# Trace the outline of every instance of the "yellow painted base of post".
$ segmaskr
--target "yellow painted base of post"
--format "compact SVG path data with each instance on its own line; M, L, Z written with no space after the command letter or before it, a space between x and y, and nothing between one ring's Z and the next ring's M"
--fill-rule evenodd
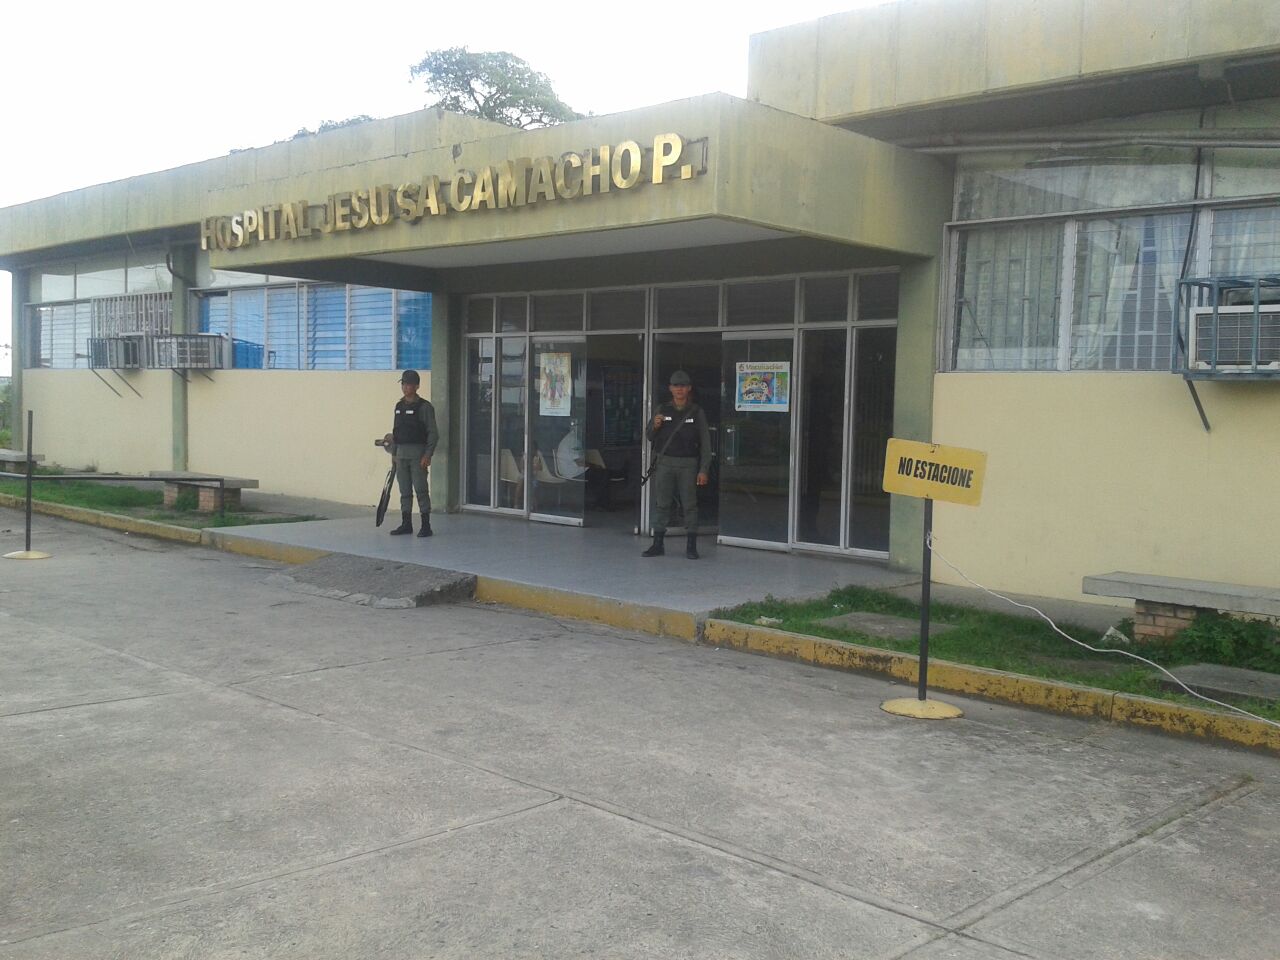
M51 554L45 552L32 550L30 551L25 550L8 553L2 556L6 559L25 560L35 560L51 558Z
M881 709L891 714L920 719L950 719L962 717L964 713L957 707L939 700L927 699L923 700L914 697L887 700L881 704Z

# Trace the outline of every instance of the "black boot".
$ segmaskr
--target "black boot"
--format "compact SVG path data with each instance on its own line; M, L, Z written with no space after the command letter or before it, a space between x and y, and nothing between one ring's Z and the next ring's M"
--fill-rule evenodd
M642 557L652 557L665 555L664 542L665 532L654 532L653 537L653 541L649 548L642 552Z
M407 512L402 512L402 522L400 526L390 531L390 535L400 535L411 534L413 530L411 522L411 514Z
M434 534L430 524L430 514L422 514L420 528L417 535L420 538L430 537Z
M695 560L699 559L696 542L697 538L696 534L691 533L687 535L686 546L686 550L685 554L688 559Z

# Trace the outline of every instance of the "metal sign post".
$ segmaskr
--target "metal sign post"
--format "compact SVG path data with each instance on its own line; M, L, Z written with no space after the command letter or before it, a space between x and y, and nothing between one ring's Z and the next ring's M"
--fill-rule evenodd
M932 529L933 499L926 499L924 503L921 610L919 669L918 676L918 700L922 702L926 700L928 665L928 655L931 591L931 553L930 540Z
M945 719L963 716L962 711L953 705L927 697L930 612L933 509L935 498L975 506L980 502L985 469L986 454L978 451L890 438L888 443L883 487L888 492L924 499L919 669L916 698L899 698L882 702L882 709L892 714L923 719Z
M27 445L26 452L27 458L25 509L25 550L5 554L3 558L21 560L33 560L50 558L51 554L41 551L35 551L31 550L32 534L32 499L34 462L33 455L33 411L28 409L26 435Z

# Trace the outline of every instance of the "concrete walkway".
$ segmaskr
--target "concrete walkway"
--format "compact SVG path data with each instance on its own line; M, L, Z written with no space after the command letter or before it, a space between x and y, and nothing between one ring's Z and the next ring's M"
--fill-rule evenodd
M240 957L309 960L544 957L837 958L944 960L1215 958L1274 960L1280 872L1280 762L1273 758L961 698L965 719L932 724L888 716L878 703L905 691L886 681L475 604L387 611L289 592L268 582L278 565L39 517L36 535L54 559L0 564L0 959ZM0 553L21 546L16 512L1 511Z
M475 513L433 515L434 538L388 537L389 525L374 527L371 508L352 518L231 528L227 533L263 541L438 567L528 585L700 614L773 595L782 599L819 597L839 586L857 585L919 596L919 575L889 569L886 563L799 553L787 553L716 545L714 537L699 538L700 561L692 562L683 557L683 538L673 539L666 557L645 559L639 553L649 541L620 529L571 527ZM1120 607L1031 598L1054 617L1103 630L1126 614ZM937 600L1021 613L971 588L935 587Z

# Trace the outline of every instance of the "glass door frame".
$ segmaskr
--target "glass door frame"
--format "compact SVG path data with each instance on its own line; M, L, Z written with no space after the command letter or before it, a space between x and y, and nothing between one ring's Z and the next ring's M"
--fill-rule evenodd
M849 556L873 559L888 560L889 551L849 546L850 524L852 510L854 455L856 446L853 419L857 412L854 406L857 387L856 374L860 338L856 332L865 329L891 329L895 331L895 345L899 323L897 317L890 319L861 321L850 325L849 349L846 392L849 418L846 422L844 440L849 453L843 467L844 473L843 495L849 507L843 518L841 533L842 553ZM896 369L893 377L896 385Z
M796 377L793 392L796 397L796 421L793 427L793 444L792 457L796 472L792 477L794 488L800 479L798 472L801 459L801 448L805 414L805 366L808 352L804 349L805 333L809 331L844 330L845 338L841 440L842 448L840 459L841 468L839 538L838 544L825 544L799 540L800 504L798 492L793 490L793 506L790 519L789 541L796 549L837 555L847 555L852 552L847 545L847 530L850 505L850 473L852 462L851 424L853 411L853 383L855 326L847 320L840 322L799 324L796 337L795 362Z
M753 328L720 327L722 350L725 343L748 340L766 340L789 341L791 345L792 376L790 385L792 401L786 415L790 418L788 450L787 536L783 541L771 541L721 534L716 535L718 544L790 553L795 547L795 533L797 509L796 469L798 460L798 406L795 400L800 381L796 362L798 331L794 318L789 326ZM728 431L723 427L723 410L721 449L722 459L727 459L726 452L729 442ZM723 492L724 464L721 465L721 480ZM725 385L722 383L722 399L724 395Z
M713 334L719 337L722 346L724 329L723 325L710 326L658 328L651 315L645 332L644 355L644 417L645 433L642 445L642 469L647 473L652 469L654 453L652 445L647 438L647 429L653 418L655 409L667 400L657 398L660 391L665 389L668 385L653 383L657 376L657 358L659 338L664 336L697 335ZM651 494L653 485L647 482L642 489L638 524L635 534L648 536L652 528ZM703 286L708 284L688 283L661 285L666 286ZM721 448L717 453L723 462L723 433L720 437ZM650 310L654 310L656 297L649 295ZM718 310L723 314L723 296ZM704 409L706 403L699 403Z
M500 333L465 336L463 340L463 370L469 378L470 342L488 339L493 342L493 395L489 419L490 456L489 477L489 504L465 503L467 472L470 468L469 391L469 382L464 382L463 412L460 441L461 483L463 501L459 507L461 511L521 517L528 517L529 476L527 468L522 471L523 488L520 498L525 507L498 507L501 486L500 473L499 427L501 414L502 364L501 340L506 339L520 339L525 341L522 376L524 391L528 389L530 357L528 347L529 335L524 332L514 332L507 336ZM529 408L526 400L522 429L527 442L529 431Z
M797 384L803 384L804 366L803 334L808 330L841 329L846 330L843 413L842 431L840 535L838 544L822 544L799 540L799 496L793 496L794 507L791 520L791 543L797 550L877 560L888 559L888 552L851 546L849 530L852 508L852 492L855 445L853 432L857 383L856 373L859 330L876 328L898 330L897 318L847 322L799 324L798 337ZM804 408L804 389L793 388L793 392L798 392L797 422L803 426ZM796 429L793 438L795 464L800 462L800 430Z
M524 498L525 507L524 514L530 521L568 526L583 527L585 523L585 488L583 492L583 508L577 517L571 516L536 512L531 504L533 487L531 479L533 456L541 454L532 435L534 391L536 386L532 381L533 359L539 343L561 343L581 346L582 350L584 406L586 402L585 392L588 339L584 330L559 332L550 331L521 333L526 340L525 361L526 400L525 405L525 440L526 446L524 476L525 493ZM570 382L574 381L574 362L570 362Z
M524 330L502 332L497 318L498 302L502 297L531 297L547 291L476 293L474 297L493 298L494 320L493 333L464 331L462 337L464 370L469 360L467 341L487 337L494 342L494 398L490 415L490 435L493 445L489 475L490 505L461 503L463 511L503 515L575 526L585 525L583 519L533 513L530 505L531 479L529 455L533 415L529 398L534 349L539 341L581 342L588 354L592 334L640 333L643 338L643 408L646 425L651 419L662 385L655 384L658 335L715 333L725 340L763 339L792 341L792 399L788 469L787 541L766 541L717 535L718 542L784 552L799 551L877 560L887 559L888 552L849 546L852 499L856 375L859 328L899 328L898 319L859 319L860 279L899 272L897 267L855 268L840 270L801 271L778 275L760 274L729 278L584 287L563 292L584 293L584 312L589 310L589 296L593 291L644 290L646 299L643 328L593 330L585 318L582 330L534 331L528 318ZM805 363L804 332L837 329L846 330L841 465L840 544L817 544L799 540L800 506L799 476L804 405ZM501 413L501 341L520 338L525 344L523 375L526 393L523 425L527 459L523 472L523 507L500 507L499 420ZM726 320L728 288L735 283L789 279L796 281L795 310L789 323L773 325L730 325ZM717 286L720 292L717 321L714 325L659 327L657 320L657 290L685 286ZM846 319L804 323L805 279L838 276L849 277L849 291ZM468 431L465 427L469 400L464 387L461 444L462 491L465 500L466 472L469 468ZM636 533L647 533L651 526L650 491L647 484L640 497ZM641 442L641 469L648 470L653 456L650 443ZM724 457L727 440L722 431L720 457ZM531 300L526 300L526 318L532 311Z

